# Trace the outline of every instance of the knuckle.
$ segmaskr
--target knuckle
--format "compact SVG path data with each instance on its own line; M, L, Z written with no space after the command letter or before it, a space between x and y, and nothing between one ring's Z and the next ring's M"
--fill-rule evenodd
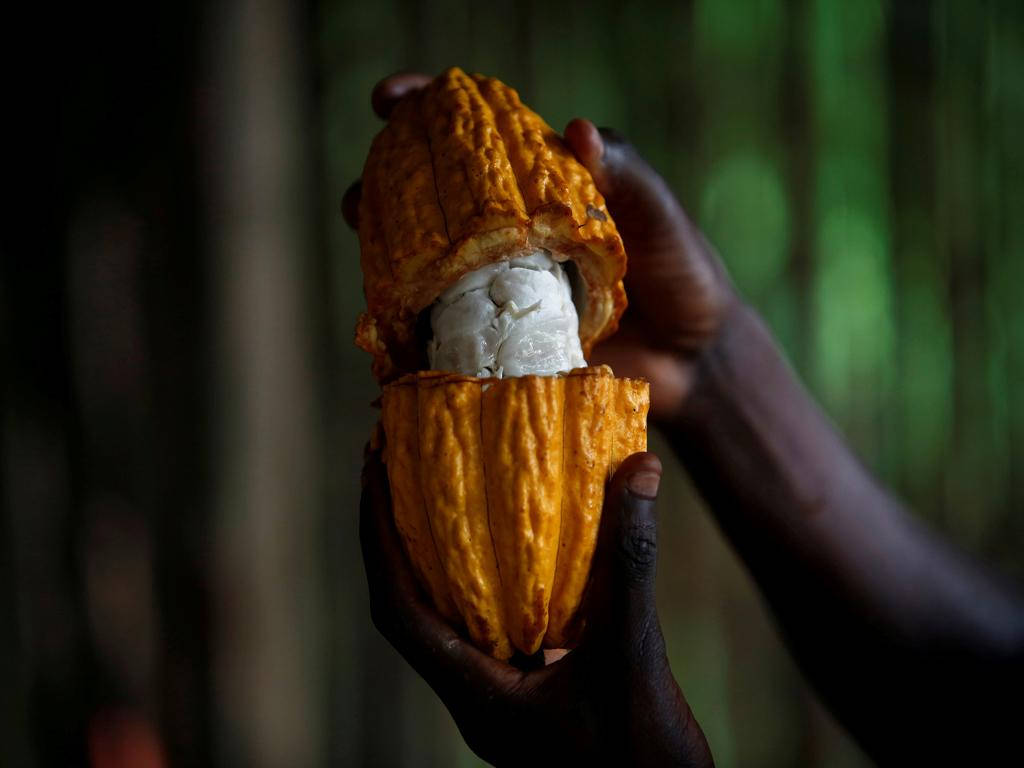
M657 538L654 524L649 522L637 522L629 525L623 533L620 544L619 553L622 564L628 574L640 577L646 577L654 568L657 556Z

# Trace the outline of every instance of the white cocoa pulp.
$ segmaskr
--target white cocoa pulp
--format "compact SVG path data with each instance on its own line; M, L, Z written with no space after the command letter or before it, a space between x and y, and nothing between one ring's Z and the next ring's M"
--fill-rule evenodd
M552 375L586 365L579 340L577 312L572 300L572 289L564 268L545 251L537 249L524 252L515 258L486 266L465 275L441 295L431 309L432 339L427 347L431 369L456 372L481 377L512 377L528 375Z

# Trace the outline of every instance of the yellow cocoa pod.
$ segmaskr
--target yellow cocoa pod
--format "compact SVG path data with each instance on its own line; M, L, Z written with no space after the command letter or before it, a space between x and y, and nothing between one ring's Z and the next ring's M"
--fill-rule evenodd
M384 387L382 406L388 470L398 527L414 570L442 615L455 610L476 645L497 658L507 659L515 649L530 655L542 647L573 647L584 622L578 611L590 572L607 478L627 454L646 449L647 382L615 378L607 366L577 369L563 376L486 379L432 371L406 376Z
M581 368L564 375L490 379L427 370L424 313L443 292L468 273L537 248L568 264L583 355L615 330L627 303L622 283L627 263L622 241L594 181L551 127L521 102L515 90L494 79L452 68L398 103L372 145L363 172L358 225L367 308L357 324L356 343L372 355L374 376L383 384L381 425L395 522L413 571L441 615L464 629L479 649L504 660L517 650L530 655L542 647L574 647L586 620L579 608L589 580L607 478L628 454L646 449L647 382L615 378L608 367Z
M500 602L501 582L490 533L485 478L484 454L480 424L482 389L473 377L451 376L434 377L429 375L417 376L420 460L409 481L419 480L435 545L446 574L450 592L473 640L481 649L499 658L509 658L511 651Z
M373 356L373 373L381 383L427 367L423 340L416 334L418 315L462 275L532 247L544 248L575 265L585 295L580 299L579 336L585 357L595 343L614 332L627 302L622 282L627 264L622 241L589 172L576 159L557 133L521 102L516 91L497 80L451 68L437 77L424 90L410 94L397 104L383 130L375 137L364 168L358 228L367 307L356 328L356 343Z
M405 382L383 392L382 425L387 436L385 462L388 473L394 520L416 575L424 586L441 614L450 621L457 621L461 617L452 600L447 579L443 571L431 531L419 476L420 456L419 404L417 388L413 382Z

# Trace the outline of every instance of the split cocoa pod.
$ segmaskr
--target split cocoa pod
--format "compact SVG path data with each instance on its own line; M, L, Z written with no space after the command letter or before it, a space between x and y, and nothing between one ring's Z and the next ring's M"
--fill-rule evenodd
M596 544L606 481L626 456L647 449L646 419L650 397L646 381L615 378L609 367L575 369L566 375L487 379L431 371L407 376L383 388L382 422L386 438L385 458L391 490L394 519L414 570L440 612L451 621L464 625L475 645L494 656L507 659L515 649L530 655L542 647L573 647L584 622L579 610Z
M466 632L479 648L498 658L575 645L586 620L579 610L589 578L607 479L627 455L645 449L649 393L646 381L616 378L607 366L581 368L551 376L488 378L428 370L423 320L438 297L467 273L539 248L568 267L583 354L614 331L627 304L623 285L627 259L619 233L591 176L554 131L501 81L451 68L398 103L372 145L363 172L358 228L367 307L356 327L356 343L372 355L374 376L383 385L381 427L395 522L414 572L441 615Z

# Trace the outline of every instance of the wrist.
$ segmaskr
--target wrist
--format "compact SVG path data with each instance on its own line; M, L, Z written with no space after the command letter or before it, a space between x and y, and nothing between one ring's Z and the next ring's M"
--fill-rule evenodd
M710 426L717 415L740 395L736 385L751 379L752 371L762 368L768 357L779 357L771 336L756 311L738 297L733 299L725 309L714 335L695 352L681 353L677 356L677 364L680 370L686 371L686 392L677 409L664 417L654 420L655 425L670 436Z
M792 519L810 519L842 498L861 497L867 487L860 463L852 461L846 446L800 382L760 316L750 305L741 304L731 313L713 344L695 361L693 386L665 433L670 443L703 495L715 511L743 509L747 519L780 523L779 537L793 533Z

